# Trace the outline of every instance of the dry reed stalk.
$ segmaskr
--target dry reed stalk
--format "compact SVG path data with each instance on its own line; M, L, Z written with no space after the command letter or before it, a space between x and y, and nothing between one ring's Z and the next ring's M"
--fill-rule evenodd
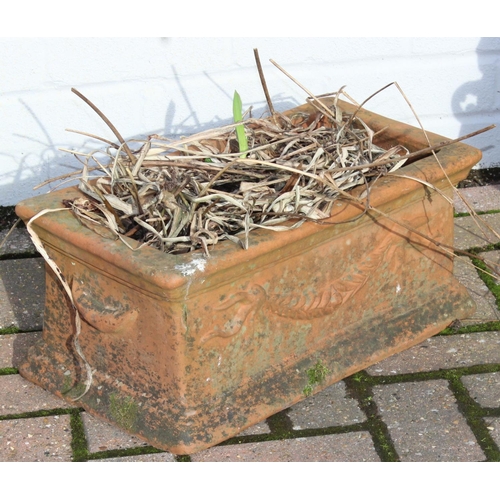
M31 218L27 224L26 228L35 246L46 262L50 267L61 284L70 301L72 309L75 324L74 333L71 338L74 351L85 368L85 381L83 391L78 396L73 398L73 402L79 400L87 393L91 386L93 377L92 369L85 356L82 350L79 342L79 338L81 331L81 318L72 293L70 285L65 279L63 274L54 260L50 258L41 240L32 226L35 220L48 213L58 212L62 210L68 210L65 208L59 209L46 209L41 211Z

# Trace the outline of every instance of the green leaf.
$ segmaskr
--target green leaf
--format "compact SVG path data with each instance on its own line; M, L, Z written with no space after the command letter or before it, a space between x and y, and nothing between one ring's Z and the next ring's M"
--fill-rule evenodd
M248 144L246 135L244 125L240 123L239 125L236 125L236 133L239 146L239 150L241 154L240 157L245 158L247 153L245 153L248 149ZM233 118L235 123L243 122L242 106L242 102L240 97L237 91L235 90L233 100Z

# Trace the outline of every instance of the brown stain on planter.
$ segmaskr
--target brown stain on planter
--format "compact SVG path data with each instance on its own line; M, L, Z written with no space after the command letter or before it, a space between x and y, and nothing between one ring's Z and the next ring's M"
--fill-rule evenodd
M472 314L474 306L463 287L453 278L453 258L408 227L448 245L453 245L453 208L440 196L413 180L385 177L374 184L369 202L392 218L362 214L363 203L338 200L328 225L308 223L293 231L278 234L259 230L252 233L250 248L245 251L230 242L221 242L208 258L200 252L171 256L147 247L133 252L120 242L104 238L81 226L70 213L49 214L36 220L34 226L48 252L61 269L71 289L83 321L79 344L95 374L90 391L78 402L92 414L112 422L157 447L179 454L188 454L215 445L304 398L305 386L313 393L384 358L409 347L442 330L454 320ZM68 298L51 270L47 267L45 325L42 339L19 368L23 376L69 401L86 375L72 346L74 320ZM360 116L375 129L389 126L380 139L387 146L399 141L414 150L425 146L422 131L363 111ZM457 183L481 157L477 150L461 143L442 148L438 155L449 177ZM23 202L16 209L25 221L44 208L61 207L62 200L77 195L73 187ZM405 168L405 174L423 179L452 194L444 175L432 158L424 158ZM321 359L322 376L311 385L310 373ZM431 140L438 145L444 138L430 134Z

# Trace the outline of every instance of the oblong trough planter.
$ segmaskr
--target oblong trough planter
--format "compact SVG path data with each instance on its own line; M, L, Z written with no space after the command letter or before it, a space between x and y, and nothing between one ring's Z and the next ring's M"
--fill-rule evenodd
M454 321L471 315L475 307L463 286L453 276L453 259L449 252L430 243L425 236L453 246L453 207L437 192L415 180L388 176L378 180L370 191L370 204L390 217L364 212L362 203L338 200L327 224L309 222L291 231L277 233L260 229L252 232L248 251L228 241L218 243L207 258L201 250L175 256L146 246L134 252L118 240L105 239L82 225L69 211L48 213L32 223L51 259L56 262L70 287L83 323L78 343L94 374L90 389L77 403L92 414L109 421L154 446L178 454L190 454L215 445L329 385L432 336ZM70 402L80 393L86 376L71 341L75 330L73 308L59 280L47 265L44 327L42 340L32 347L19 369L22 376ZM400 143L413 152L428 145L421 130L363 110L359 116L374 130L387 129L378 136L378 144L386 148ZM481 152L460 142L439 149L438 156L451 183L457 184L481 158ZM408 165L401 174L426 181L453 198L452 187L432 155ZM63 207L63 200L82 196L75 188L68 188L21 202L16 212L26 222L42 210ZM428 133L434 146L447 139ZM315 112L305 104L300 111Z

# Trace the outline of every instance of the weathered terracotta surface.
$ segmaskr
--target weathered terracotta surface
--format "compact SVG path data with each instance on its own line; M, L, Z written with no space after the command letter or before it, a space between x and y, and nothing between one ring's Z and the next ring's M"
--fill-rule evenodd
M342 223L363 212L355 203L339 201L328 224L308 223L293 231L282 233L254 231L247 251L237 248L232 242L221 242L207 259L201 252L170 256L148 247L133 252L120 242L102 238L84 227L68 212L51 213L37 219L34 226L71 287L83 323L80 345L94 373L91 389L78 403L91 413L108 420L157 447L179 454L189 454L216 444L334 382L439 332L454 320L472 314L474 307L464 288L452 277L453 262L450 256L404 226L411 227L446 244L453 245L453 208L443 197L413 180L388 177L378 180L370 195L371 204L390 215L391 219L363 215L355 221ZM19 370L24 377L68 400L77 395L86 376L70 344L74 329L71 305L56 277L48 267L45 321L42 341L32 349ZM376 130L389 125L382 140L385 147L403 142L412 151L426 146L422 131L363 111L362 118ZM480 151L460 143L443 148L438 155L452 182L459 182L480 158ZM77 196L74 187L24 201L16 210L25 221L44 208L61 207L61 200ZM431 182L451 196L451 188L432 156L408 166L401 173ZM312 383L314 367L324 380ZM440 143L444 138L430 134L433 143Z

